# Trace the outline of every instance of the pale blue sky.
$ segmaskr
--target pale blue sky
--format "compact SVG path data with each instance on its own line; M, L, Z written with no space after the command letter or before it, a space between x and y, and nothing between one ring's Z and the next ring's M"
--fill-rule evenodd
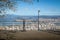
M19 2L19 0L16 6L17 8L16 12L10 11L6 12L8 13L18 15L34 15L32 16L37 15L38 15L38 10L40 10L40 15L60 15L60 0L40 0L40 2L39 3L35 1L34 0L33 4L23 3L25 2Z

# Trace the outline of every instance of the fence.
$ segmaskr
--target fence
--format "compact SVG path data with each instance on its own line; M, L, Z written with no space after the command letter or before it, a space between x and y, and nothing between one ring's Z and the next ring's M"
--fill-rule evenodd
M47 22L39 21L39 27L38 26L38 21L30 20L17 20L13 22L0 22L0 26L1 24L0 29L7 30L25 30L23 31L28 30L38 30L38 27L39 29L40 30L55 30L56 29L56 25L53 23L48 22L47 24Z

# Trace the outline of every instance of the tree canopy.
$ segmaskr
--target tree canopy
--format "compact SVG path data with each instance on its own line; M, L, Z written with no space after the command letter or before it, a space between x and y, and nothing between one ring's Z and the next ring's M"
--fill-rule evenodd
M6 13L6 9L10 9L14 11L15 11L15 6L17 2L18 1L26 2L29 3L33 3L33 1L35 1L35 0L4 0L0 0L0 15L5 14ZM38 0L36 0L38 2L40 1Z

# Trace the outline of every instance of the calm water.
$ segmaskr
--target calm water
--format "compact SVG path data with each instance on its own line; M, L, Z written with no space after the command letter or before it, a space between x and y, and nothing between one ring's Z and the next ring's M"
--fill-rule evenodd
M0 26L4 26L15 25L20 25L24 23L22 22L0 22ZM25 22L25 24L30 24L32 22Z
M32 19L36 21L38 18L38 16L24 16L12 15L7 14L4 18L0 18L0 26L3 25L1 26L10 25L19 25L24 23L22 22L13 22L17 19L23 19L23 18L27 20L28 19ZM60 16L40 16L40 18L56 18L54 19L59 18L60 18ZM28 23L30 23L29 21ZM58 23L57 22L57 24L58 24ZM60 26L60 23L59 24Z
M23 23L21 22L0 22L0 25L3 26L14 25L18 25Z

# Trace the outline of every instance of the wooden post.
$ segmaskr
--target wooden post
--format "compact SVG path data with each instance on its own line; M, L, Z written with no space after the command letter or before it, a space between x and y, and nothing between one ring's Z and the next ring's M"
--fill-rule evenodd
M23 18L23 31L27 31L25 29L25 20Z
M39 27L39 14L40 10L38 10L38 32L40 30Z

